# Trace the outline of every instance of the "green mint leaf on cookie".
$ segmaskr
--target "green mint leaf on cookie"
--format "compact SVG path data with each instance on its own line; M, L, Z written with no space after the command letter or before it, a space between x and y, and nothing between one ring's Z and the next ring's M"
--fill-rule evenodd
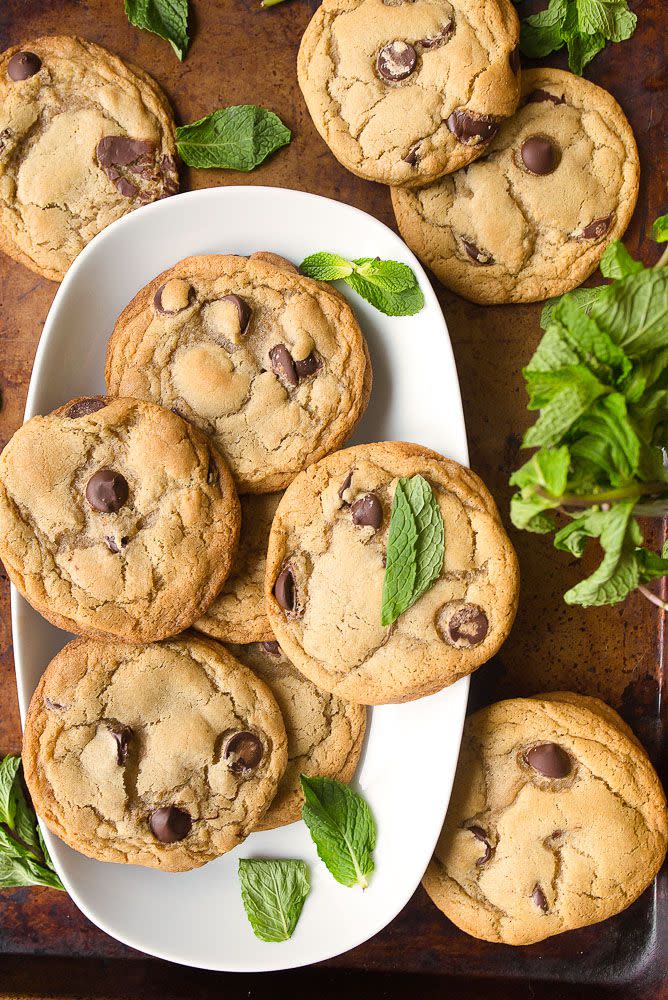
M657 218L653 223L651 232L652 238L655 242L662 243L668 241L668 214L666 214Z
M41 885L63 890L63 885L55 872L41 835L34 812L28 802L22 784L20 756L9 755L0 761L0 888L8 888Z
M348 786L334 779L301 775L301 784L304 797L302 817L310 832L319 856L337 881L346 886L360 885L364 890L368 885L368 879L374 869L373 853L376 841L376 824L368 804L362 797Z
M247 172L252 170L264 161L269 155L290 142L291 132L272 111L253 105L240 105L219 109L194 123L176 128L177 149L182 159L191 167L232 169Z
M350 261L336 254L319 252L306 258L299 269L308 277L328 281L342 279L363 298L384 314L391 316L407 316L417 314L424 305L424 295L411 268L402 262L381 260L377 258L361 258Z
M254 933L260 940L268 942L280 942L288 940L294 931L310 888L309 871L304 861L291 859L240 859L238 869L243 905Z
M189 38L187 29L188 15L188 0L125 0L125 12L131 24L141 29L149 31L170 42L180 61L184 59L189 43Z
M390 625L428 590L439 576L443 565L444 549L444 527L441 512L430 485L422 476L417 475L410 478L400 478L397 483L392 505L389 527L381 610L381 625Z

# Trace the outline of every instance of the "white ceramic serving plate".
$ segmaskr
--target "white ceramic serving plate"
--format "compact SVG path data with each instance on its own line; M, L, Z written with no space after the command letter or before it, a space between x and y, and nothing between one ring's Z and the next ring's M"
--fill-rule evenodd
M276 831L253 834L233 852L193 872L176 874L94 861L75 852L44 830L46 840L63 883L80 909L103 930L128 945L161 958L204 969L247 972L292 968L324 960L357 946L382 929L403 908L415 890L432 853L448 802L459 748L468 690L468 678L434 696L404 705L375 707L356 784L369 802L377 821L376 870L366 891L339 886L318 859L306 827L301 822ZM391 439L413 440L466 464L467 448L457 375L446 325L436 298L419 263L397 235L374 218L350 206L302 192L261 187L221 187L184 194L147 206L121 219L97 236L72 265L53 301L36 355L24 416L46 413L74 396L104 391L103 373L106 342L118 314L144 284L178 260L192 254L228 252L243 254L268 248L298 263L309 253L325 249L351 257L377 256L407 262L416 273L427 302L421 313L411 318L386 318L344 286L370 344L375 384L369 408L354 438L358 442ZM301 857L310 865L312 888L292 940L278 945L257 941L243 911L237 877L239 857ZM18 693L22 719L42 671L69 636L48 624L13 591L12 614Z

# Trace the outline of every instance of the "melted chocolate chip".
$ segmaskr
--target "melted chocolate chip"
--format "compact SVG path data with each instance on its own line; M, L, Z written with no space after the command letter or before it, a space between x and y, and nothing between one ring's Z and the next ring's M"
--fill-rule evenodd
M544 777L555 779L564 778L570 774L572 767L572 762L568 753L560 745L553 743L545 743L534 746L525 753L525 759L526 763Z
M121 194L131 200L139 195L139 188L125 173L130 173L151 183L158 180L155 161L156 144L149 140L142 140L121 136L105 136L97 143L96 154L99 165Z
M488 620L484 611L476 605L468 604L458 609L449 620L448 631L453 642L459 642L471 647L479 645L486 637L488 630Z
M54 701L46 695L44 700L46 707L50 710L60 710L64 707L63 704Z
M260 643L260 647L268 654L274 656L280 656L281 650L279 643L276 641L266 641Z
M313 375L322 368L322 363L317 354L312 351L305 359L294 361L297 376L300 381Z
M278 377L283 384L291 388L295 388L298 384L299 379L294 361L287 347L283 344L278 344L269 351L269 357L274 374Z
M487 115L474 115L464 110L457 110L452 113L447 120L447 125L449 129L463 145L479 145L487 143L493 139L499 130L500 124Z
M12 81L17 82L25 80L35 75L41 67L42 63L39 57L34 53L27 51L22 51L15 54L9 61L7 68L7 75Z
M407 78L413 71L416 65L417 55L412 45L400 40L395 40L384 46L377 55L376 66L378 73L386 82L398 82Z
M354 501L351 507L351 515L354 524L361 526L370 526L376 530L381 526L383 518L383 511L381 502L375 494L370 493L363 496Z
M525 104L532 103L539 103L544 101L548 101L556 105L563 104L565 103L564 96L559 97L542 89L536 89L529 94L525 101Z
M551 139L540 135L536 135L526 138L521 147L521 159L527 171L535 175L543 176L552 173L556 168L559 159L557 149Z
M532 900L537 907L545 913L548 913L548 904L542 888L539 883L536 883L532 892Z
M579 232L571 234L575 239L579 240L598 239L604 236L608 231L611 225L613 216L609 215L608 217L601 218L594 220L586 226Z
M101 512L110 513L118 511L127 501L129 494L128 483L122 475L114 470L106 468L99 470L88 481L85 492L86 498L93 509Z
M509 54L509 63L512 71L514 75L518 74L520 67L520 57L519 44L513 48Z
M249 324L251 316L251 307L241 298L235 294L230 294L222 297L221 301L232 303L236 308L239 321L240 333L243 334L245 333Z
M188 293L188 298L186 304L173 309L168 309L164 307L162 300L163 291L168 283L164 283L157 290L154 296L153 303L157 312L163 315L175 315L184 309L189 307L193 300L195 295L194 289L190 286Z
M290 565L282 569L277 578L274 587L274 595L279 605L287 612L294 612L296 609L296 589L294 575Z
M352 480L353 472L352 468L346 476L338 491L338 495L340 499L344 499L343 495L350 487Z
M492 854L492 849L485 832L480 826L475 825L468 828L475 838L484 844L484 854L476 860L476 866L481 866L489 860Z
M489 253L480 249L474 244L472 242L462 238L462 244L467 255L474 263L483 266L487 266L493 264L494 260L493 256Z
M413 146L411 148L402 160L411 166L416 166L419 161L419 156L420 150L422 143L418 142Z
M64 414L66 417L74 419L91 414L98 411L107 405L106 400L99 397L85 397L77 400L68 407Z
M248 774L258 766L263 756L263 747L260 738L254 733L247 731L240 731L231 735L225 743L224 756L231 771L236 774L244 776Z
M105 536L105 541L108 547L112 553L116 554L120 552L120 549L117 544L115 540L112 536Z
M192 819L187 812L175 806L158 808L149 816L149 826L155 837L162 843L173 843L185 839L192 827Z
M117 755L117 761L120 766L126 762L128 755L130 741L133 735L133 731L130 727L117 725L109 725L109 730L116 743Z
M450 39L454 30L454 22L451 17L440 29L435 35L422 38L419 43L423 49L430 50L438 47Z

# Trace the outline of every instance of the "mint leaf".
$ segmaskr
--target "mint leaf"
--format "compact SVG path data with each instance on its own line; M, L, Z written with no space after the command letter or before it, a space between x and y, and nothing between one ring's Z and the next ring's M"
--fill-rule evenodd
M586 514L580 519L580 530L589 537L597 537L604 552L604 558L592 575L566 592L564 596L566 603L587 606L618 603L637 587L639 582L639 570L635 553L638 529L636 523L631 518L635 501L616 503L609 511L593 511Z
M626 277L603 289L600 296L593 302L590 312L591 317L625 352L629 357L642 359L654 352L665 347L668 334L668 268L646 269Z
M291 132L272 111L253 105L240 105L219 109L194 123L176 128L177 149L184 162L193 167L233 169L248 172L261 164L271 153L291 142Z
M353 270L353 265L343 257L335 254L324 252L320 252L308 256L299 267L303 274L315 280L326 281L331 281L347 277Z
M14 788L21 762L20 755L7 755L0 763L0 823L4 823L13 831L15 823L17 804Z
M529 371L525 373L528 391L530 395L529 408L542 410L538 420L524 435L523 447L548 446L557 444L560 439L585 412L597 398L609 390L583 365L578 365L560 369L554 372Z
M581 75L585 66L605 45L607 41L618 42L630 37L635 30L637 18L628 8L627 0L551 0L547 9L523 19L521 23L520 42L521 52L530 57L538 59L567 44L569 67L573 73Z
M541 58L549 53L562 47L564 40L562 29L566 17L568 6L567 0L550 0L548 8L524 19L521 24L520 47L523 54L531 58Z
M308 777L301 775L301 782L304 798L302 816L311 834L319 856L336 880L346 886L360 885L364 890L368 885L368 878L375 868L372 856L376 841L376 825L368 805L362 797L346 785L333 779L320 777Z
M605 36L600 33L589 35L577 32L568 35L566 40L568 53L568 61L569 69L577 75L582 75L584 68L605 46Z
M600 261L600 269L604 277L611 279L619 279L642 270L644 264L633 259L624 245L621 241L617 240L607 246Z
M512 523L518 528L539 533L547 533L555 528L554 518L544 512L559 506L561 495L565 492L570 464L569 448L565 445L557 449L542 448L531 457L524 465L511 476L510 484L520 487L521 493L512 496L510 512Z
M612 393L596 401L589 410L574 425L573 432L578 438L571 446L572 456L582 458L599 467L601 478L615 485L620 485L637 475L640 458L640 440L629 419L625 397L619 393Z
M572 291L563 296L554 297L547 300L543 308L540 319L541 328L545 330L553 319L554 310L559 302L567 298L577 304L583 312L588 314L592 304L606 286L599 286L592 288L579 288Z
M416 554L416 573L411 602L413 604L429 589L440 575L443 566L444 550L444 528L443 519L429 483L420 475L415 475L406 481L405 486L406 496L412 512L417 531Z
M638 564L640 583L646 583L658 578L668 575L668 559L665 552L666 547L664 544L664 551L661 556L645 548L640 548L636 550L636 557Z
M302 860L240 859L238 869L243 904L254 933L260 940L268 942L281 942L290 938L297 924L306 898L310 890L310 880L307 866Z
M416 278L411 268L404 263L393 261L382 261L378 258L361 258L353 261L356 272L363 279L375 284L389 292L400 292L412 289L416 286Z
M358 294L381 312L390 316L405 316L414 315L424 307L424 296L415 278L412 286L397 292L392 286L387 284L380 275L376 274L369 278L356 270L344 279Z
M559 324L561 336L577 354L580 361L587 365L589 369L609 383L625 377L632 367L630 360L605 330L600 327L574 300L567 296L554 308L554 322Z
M189 38L187 30L188 12L188 0L125 0L125 12L131 24L141 29L149 31L170 42L180 61L184 59L189 43Z
M668 214L656 218L652 226L651 234L654 241L660 243L668 241Z
M63 890L63 886L54 870L41 836L34 813L25 796L22 783L21 758L15 755L9 755L0 761L0 887L7 888L23 886L42 885Z

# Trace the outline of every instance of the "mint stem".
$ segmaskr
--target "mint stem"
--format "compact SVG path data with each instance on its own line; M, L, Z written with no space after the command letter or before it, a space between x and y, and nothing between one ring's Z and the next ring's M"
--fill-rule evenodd
M261 0L260 6L263 8L269 8L277 5L285 1L283 0Z
M668 245L667 245L658 261L654 266L655 269L664 266L668 264Z
M606 503L644 497L657 496L668 493L668 484L659 482L652 483L640 483L614 489L588 494L564 494L560 497L553 497L540 487L536 491L539 496L555 501L555 506L586 508L593 504L598 505Z
M638 590L652 603L661 609L665 612L668 612L668 603L663 601L649 589L643 585L639 585Z

